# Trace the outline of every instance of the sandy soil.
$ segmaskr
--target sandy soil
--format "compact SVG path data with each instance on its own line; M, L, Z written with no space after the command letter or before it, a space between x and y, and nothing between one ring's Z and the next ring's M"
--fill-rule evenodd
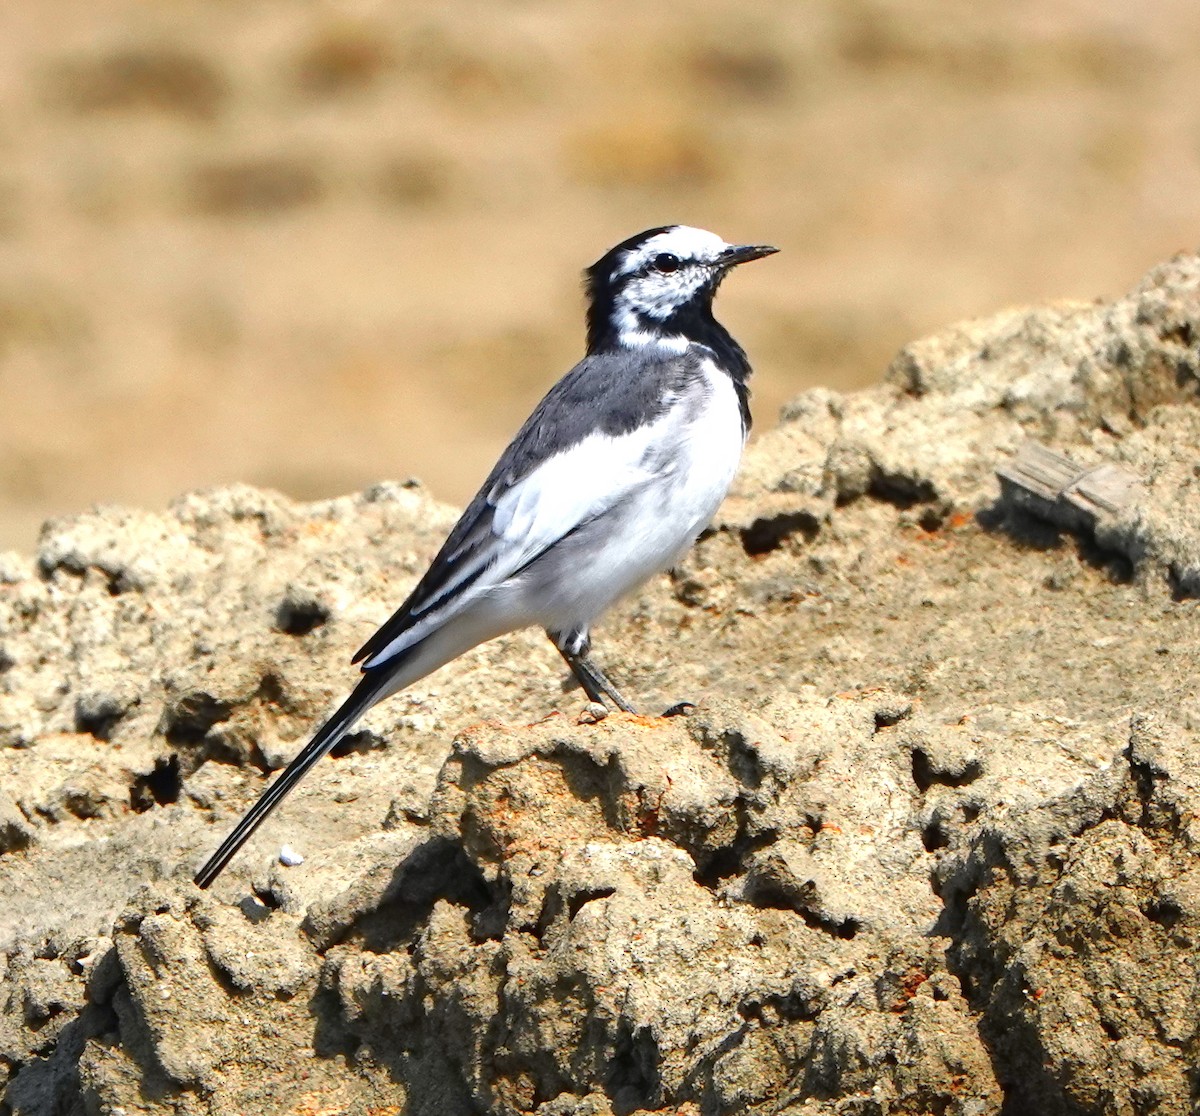
M313 1115L680 1116L1112 1116L1195 1113L1200 975L1200 703L1194 667L1200 652L1200 255L1165 261L1117 301L1002 312L904 347L881 386L846 394L816 388L792 400L779 427L758 440L712 528L682 563L605 617L594 651L646 715L589 716L541 632L520 632L479 648L370 711L350 739L316 767L206 893L191 874L350 683L349 656L423 570L456 514L419 486L378 485L356 496L303 505L245 485L185 495L165 513L115 508L56 520L32 557L0 556L0 1114ZM1064 529L998 489L995 470L1032 437L1088 468L1123 469L1139 482ZM652 715L683 697L698 703L687 717Z

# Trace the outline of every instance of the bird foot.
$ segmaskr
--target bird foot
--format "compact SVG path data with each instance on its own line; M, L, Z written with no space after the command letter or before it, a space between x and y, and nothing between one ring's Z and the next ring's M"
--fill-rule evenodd
M663 718L670 718L682 716L689 716L695 711L696 707L695 703L688 701L681 701L674 704L665 710L662 715Z

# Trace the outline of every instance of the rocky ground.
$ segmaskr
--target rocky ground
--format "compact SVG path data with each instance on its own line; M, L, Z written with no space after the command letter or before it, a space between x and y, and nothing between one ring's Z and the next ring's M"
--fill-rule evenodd
M881 387L854 394L807 392L751 450L736 491L684 566L617 610L598 633L597 654L649 714L685 697L698 705L687 718L614 715L590 725L545 637L530 632L495 641L372 712L338 756L325 760L207 894L190 884L191 873L354 679L346 660L419 574L455 515L416 485L383 484L357 496L304 506L246 486L187 495L162 514L108 508L47 524L35 556L0 558L0 1113L496 1114L783 1113L799 1116L1186 1114L1198 1106L1200 756L1197 752L1200 567L1200 256L1182 256L1154 270L1127 296L1109 304L1058 305L966 323L902 350ZM994 470L1031 437L1085 464L1117 463L1143 478L1136 500L1077 532L1048 525L1000 497ZM279 863L285 843L306 857L299 867Z

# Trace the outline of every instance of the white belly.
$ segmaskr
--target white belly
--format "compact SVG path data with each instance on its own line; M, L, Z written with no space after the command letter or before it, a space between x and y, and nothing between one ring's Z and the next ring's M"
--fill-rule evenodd
M604 513L555 546L512 587L535 614L529 620L556 631L584 627L615 602L654 575L672 566L688 549L715 514L736 473L744 443L738 397L729 377L707 365L703 385L697 385L693 406L676 408L649 441L645 453L653 459L649 479Z

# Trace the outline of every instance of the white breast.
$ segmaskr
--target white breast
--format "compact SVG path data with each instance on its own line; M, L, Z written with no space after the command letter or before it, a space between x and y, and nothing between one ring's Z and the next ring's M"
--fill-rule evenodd
M709 360L703 366L707 392L706 402L686 428L674 501L678 506L680 517L691 515L691 523L686 532L686 539L667 563L668 566L687 549L715 514L736 473L744 446L745 432L742 427L740 403L732 380Z
M530 620L557 631L587 625L617 600L641 586L648 578L674 565L714 516L737 470L744 442L738 397L730 378L707 361L700 376L653 426L608 440L607 453L598 455L588 476L573 468L578 493L597 485L608 491L623 489L620 499L554 546L511 586L516 595L512 606L530 610ZM625 484L618 480L617 462L626 462ZM572 466L584 460L577 449L569 454Z

